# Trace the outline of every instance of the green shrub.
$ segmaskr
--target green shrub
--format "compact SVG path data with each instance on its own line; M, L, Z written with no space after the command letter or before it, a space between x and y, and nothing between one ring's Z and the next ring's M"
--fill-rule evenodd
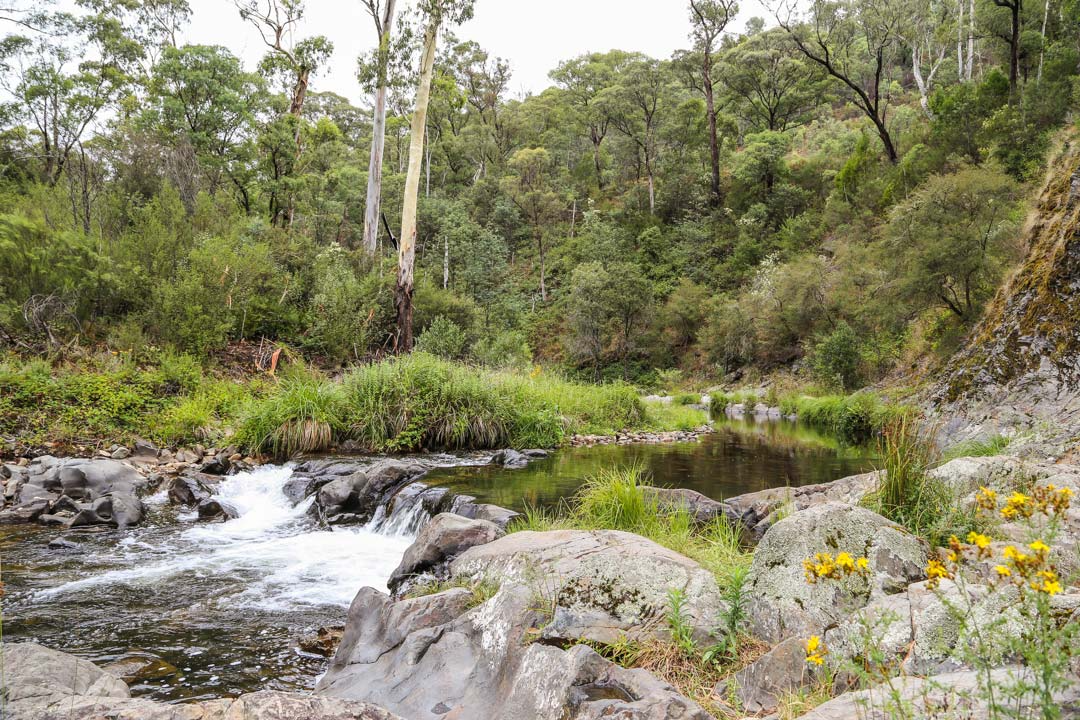
M531 365L533 356L525 336L519 332L511 331L498 334L493 337L485 337L476 342L471 349L472 357L478 362L489 367L503 369L525 370Z
M856 389L860 386L862 377L861 364L861 340L848 323L841 321L834 330L817 341L813 347L810 359L813 371L819 381L846 390Z
M431 354L446 359L454 360L463 358L466 341L466 335L464 330L451 320L440 315L422 332L417 341L416 346L417 351Z

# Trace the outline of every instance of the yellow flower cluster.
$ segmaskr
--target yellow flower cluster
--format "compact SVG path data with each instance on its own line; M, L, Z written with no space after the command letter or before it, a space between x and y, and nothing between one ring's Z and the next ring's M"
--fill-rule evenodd
M1003 580L1007 578L1021 589L1027 588L1050 596L1063 592L1059 577L1049 561L1050 547L1040 539L1026 546L1031 552L1025 552L1011 545L1004 548L1003 553L1006 562L995 567L998 577Z
M1030 496L1018 491L1012 493L1000 511L1001 516L1006 520L1010 521L1022 518L1030 518L1037 512L1047 516L1063 514L1070 506L1074 492L1068 487L1058 488L1053 483L1035 488ZM976 507L981 511L993 512L998 510L998 497L996 492L986 487L981 487L976 495Z
M928 581L927 586L932 589L936 589L939 585L942 579L954 579L954 574L945 564L938 560L930 560L926 570Z
M814 585L818 580L829 579L838 580L853 574L858 574L862 575L868 572L869 564L867 558L863 557L856 558L846 552L840 552L834 557L827 553L817 553L811 558L807 558L803 564L807 582Z
M806 662L820 666L823 664L825 655L829 653L819 636L813 635L806 642Z

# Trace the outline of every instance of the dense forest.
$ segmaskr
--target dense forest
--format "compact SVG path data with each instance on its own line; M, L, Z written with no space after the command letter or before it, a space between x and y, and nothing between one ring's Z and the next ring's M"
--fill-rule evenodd
M511 96L512 65L454 32L473 10L463 0L428 0L399 9L392 0L365 0L372 24L341 31L368 33L373 51L359 59L357 80L373 100L362 108L318 87L335 39L305 35L302 0L237 0L237 11L267 53L256 69L246 67L228 48L178 43L192 14L185 0L80 0L68 9L3 8L0 158L0 342L19 352L109 352L141 360L161 348L211 357L238 339L276 341L334 368L416 346L438 355L496 366L557 365L585 379L622 378L648 386L670 369L708 377L793 366L817 383L849 390L952 353L1021 253L1020 228L1031 186L1070 111L1080 70L1080 6L1070 0L815 0L752 19L737 33L733 0L690 0L669 10L687 15L687 47L664 59L619 49L568 58L550 71L551 87L535 95Z

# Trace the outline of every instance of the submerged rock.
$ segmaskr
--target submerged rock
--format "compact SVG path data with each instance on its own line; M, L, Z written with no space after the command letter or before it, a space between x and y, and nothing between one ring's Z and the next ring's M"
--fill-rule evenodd
M523 453L512 449L506 449L496 452L491 458L490 463L496 465L500 465L505 468L510 469L521 469L528 465L530 458Z
M330 524L357 523L367 522L374 516L380 505L386 505L396 492L413 480L427 472L427 468L417 463L393 460L385 460L377 463L363 470L335 478L321 487L316 494L310 513L321 521Z

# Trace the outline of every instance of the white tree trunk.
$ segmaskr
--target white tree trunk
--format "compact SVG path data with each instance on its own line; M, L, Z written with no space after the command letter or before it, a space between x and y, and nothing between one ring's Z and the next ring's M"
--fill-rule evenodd
M450 256L448 235L444 237L444 247L443 270L443 282L442 286L444 290L448 289L449 277Z
M1042 39L1036 83L1037 85L1041 83L1041 78L1043 71L1045 50L1046 30L1049 12L1050 0L1045 0L1044 15L1041 28L1041 41Z
M963 34L964 30L964 14L965 0L958 0L957 38L958 78L963 79L965 75L964 50Z
M419 188L423 167L426 120L437 45L438 27L436 20L431 20L425 32L424 47L420 75L411 127L409 156L402 211L402 227L400 236L397 281L398 325L398 350L407 352L412 350L412 309L411 302L414 285L414 267L417 230L417 212Z
M967 42L968 46L967 60L965 68L966 75L964 79L968 81L972 80L975 55L975 0L969 0L969 4L968 21L969 25Z
M369 164L363 235L363 246L368 255L375 256L377 249L377 241L381 208L381 177L384 157L387 90L385 76L386 70L385 65L381 71L381 76L375 96L373 124L373 134ZM394 14L395 0L387 0L382 22L383 34L379 41L382 53L388 52ZM385 62L385 54L379 61Z

